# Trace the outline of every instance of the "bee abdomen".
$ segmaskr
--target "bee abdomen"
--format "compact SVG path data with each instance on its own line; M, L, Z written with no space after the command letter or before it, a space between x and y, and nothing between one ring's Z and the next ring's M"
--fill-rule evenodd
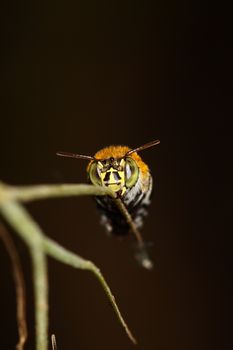
M97 207L100 212L101 218L100 222L105 228L107 232L115 235L122 236L126 235L130 232L130 228L124 217L115 204L112 199L108 198L103 199L103 197L97 197ZM148 207L150 203L148 197L145 193L141 198L140 202L138 202L134 207L131 202L130 206L126 207L130 214L135 224L138 229L143 226L144 219L148 213Z
M100 211L101 218L100 222L105 228L108 233L111 233L115 235L121 235L123 236L128 234L130 229L129 225L128 224L125 219L119 211L108 211L98 206L98 208ZM147 210L148 206L149 205L140 205L139 207L134 209L135 210L130 211L130 214L135 224L138 229L142 227L145 216L147 216L148 212Z
M120 236L124 236L128 234L130 228L129 227L129 226L125 220L122 216L121 213L115 213L111 212L101 211L101 217L100 222L105 228L107 232L108 233L109 233Z

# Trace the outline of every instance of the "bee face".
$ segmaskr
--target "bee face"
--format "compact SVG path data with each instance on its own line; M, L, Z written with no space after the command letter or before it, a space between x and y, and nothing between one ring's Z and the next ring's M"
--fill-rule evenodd
M94 161L89 165L88 170L90 180L94 185L98 185L105 186L111 188L115 192L121 195L125 193L127 188L133 187L138 178L139 172L138 166L134 160L130 157L120 158L111 157L103 160L98 160Z
M104 160L93 161L88 168L89 177L91 182L95 185L110 187L112 191L116 192L121 195L125 195L124 194L127 188L134 186L137 181L139 173L138 167L135 161L131 157L121 158L117 158L111 157Z

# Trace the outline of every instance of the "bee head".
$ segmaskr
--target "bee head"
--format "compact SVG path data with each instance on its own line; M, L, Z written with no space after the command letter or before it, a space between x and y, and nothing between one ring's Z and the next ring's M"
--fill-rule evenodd
M95 185L105 186L111 188L113 192L117 192L123 195L127 188L134 186L138 179L139 173L139 169L136 162L130 157L128 156L121 158L110 157L106 159L99 160L95 160L90 163L88 169L88 173L90 181Z
M158 139L137 148L131 149L125 146L110 146L100 150L93 156L89 156L70 153L62 152L58 152L57 155L66 157L86 159L90 161L87 167L88 178L92 184L100 186L105 186L122 195L125 193L126 189L134 186L138 179L141 170L142 174L148 173L149 170L146 164L142 161L141 157L137 153L137 152L156 145L160 143Z

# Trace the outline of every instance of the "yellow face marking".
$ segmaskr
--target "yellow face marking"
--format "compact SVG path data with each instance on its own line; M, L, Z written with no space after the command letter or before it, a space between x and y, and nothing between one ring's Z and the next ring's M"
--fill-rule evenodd
M111 162L111 165L107 164L103 164L103 162L99 161L98 160L97 167L97 171L100 177L102 186L105 186L111 188L114 192L118 192L121 191L121 195L123 195L126 190L125 183L125 162L122 158L120 162L115 161Z

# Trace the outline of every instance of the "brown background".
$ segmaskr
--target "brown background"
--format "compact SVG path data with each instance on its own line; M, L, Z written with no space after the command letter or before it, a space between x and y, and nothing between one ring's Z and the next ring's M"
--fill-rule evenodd
M229 23L222 8L208 8L195 2L160 1L156 3L134 1L112 2L57 1L20 3L8 0L2 7L1 13L3 26L1 98L1 179L12 184L60 183L86 182L86 161L56 158L55 153L59 150L88 154L93 154L102 147L112 144L124 144L134 147L160 137L161 145L142 154L156 180L154 198L143 232L145 239L154 244L149 253L160 265L151 272L142 270L133 260L130 237L123 241L107 237L99 225L94 203L91 198L57 199L28 204L28 209L48 235L68 248L95 262L102 270L114 293L124 316L140 342L138 349L179 350L229 349L233 347L232 334L232 233L229 228L231 175L227 166L233 160L230 156L230 125L228 121L230 89L229 68L231 63L229 42L227 36ZM50 288L50 331L57 334L58 349L129 349L133 348L122 331L96 279L89 272L79 272L50 259L49 264ZM14 288L8 256L0 243L0 349L13 349L16 341L15 302ZM28 302L27 309L30 334L27 349L34 349L33 299L28 252L22 242L15 238L25 269Z

